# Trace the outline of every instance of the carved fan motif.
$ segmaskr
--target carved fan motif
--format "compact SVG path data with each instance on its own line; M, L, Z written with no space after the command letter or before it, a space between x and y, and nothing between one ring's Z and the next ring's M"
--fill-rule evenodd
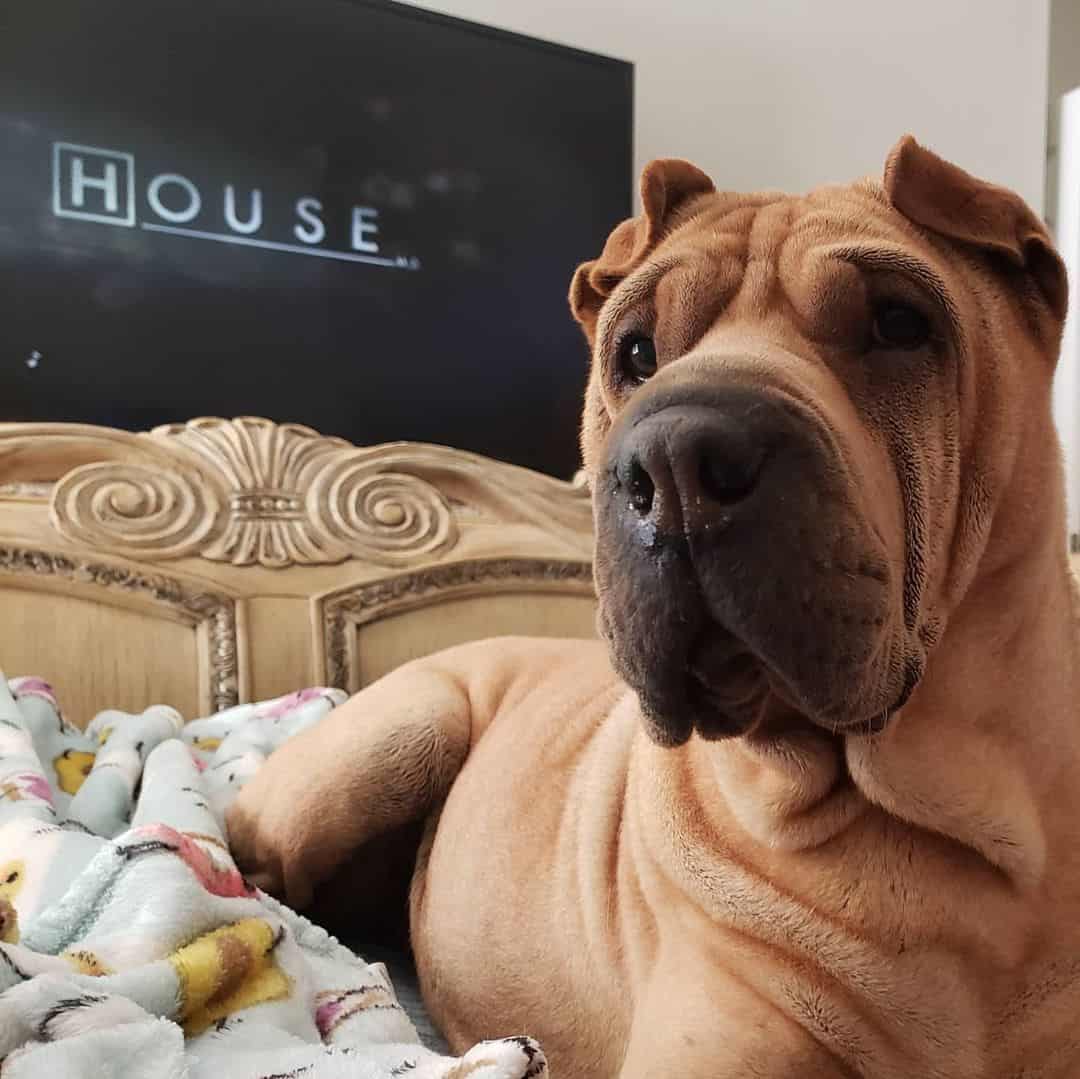
M278 425L263 419L243 418L235 420L203 419L156 429L144 438L189 452L170 461L165 454L148 463L95 463L75 469L57 483L52 497L53 516L59 530L70 538L99 547L119 546L154 557L179 557L193 553L214 561L279 568L293 564L333 564L356 556L391 564L450 547L457 539L457 529L445 499L431 484L416 476L387 469L379 450L364 450L299 425Z
M353 557L388 566L414 566L419 558L445 553L459 541L458 520L529 524L577 549L592 526L588 492L579 481L572 485L506 464L438 446L403 443L361 448L303 426L253 418L203 418L136 435L93 428L82 463L59 477L51 488L51 514L56 530L74 543L153 560L194 556L225 563L281 568L296 564L337 564ZM56 427L58 439L70 438L65 427Z

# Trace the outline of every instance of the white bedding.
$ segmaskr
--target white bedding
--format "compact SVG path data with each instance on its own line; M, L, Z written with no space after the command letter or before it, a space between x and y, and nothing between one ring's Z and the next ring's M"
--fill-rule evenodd
M548 1071L537 1043L523 1036L483 1043L458 1060L423 1046L381 963L368 963L243 880L229 855L222 818L233 795L282 741L318 720L345 698L337 690L313 689L186 724L172 708L156 706L139 715L105 711L82 732L66 723L50 687L38 678L0 678L0 1061L5 1079L37 1079L41 1076L203 1079L305 1079L475 1076L479 1079L535 1079Z

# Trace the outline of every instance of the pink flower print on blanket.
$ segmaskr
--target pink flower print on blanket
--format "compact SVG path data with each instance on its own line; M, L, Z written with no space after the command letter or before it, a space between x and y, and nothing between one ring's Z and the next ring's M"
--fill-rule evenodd
M314 687L297 691L284 697L268 702L264 705L257 707L254 713L254 717L261 719L277 720L289 714L300 706L310 701L320 699L328 695L330 691L321 687Z
M192 871L204 889L211 894L223 898L253 898L257 893L233 865L219 865L195 839L160 822L129 831L123 844L123 853L130 858L163 851L178 855Z
M30 772L17 773L0 780L0 800L18 801L35 800L43 802L51 807L54 803L52 790L47 780L40 773Z
M399 1007L397 999L389 988L379 984L374 983L348 989L323 991L315 995L316 1006L315 1021L321 1038L327 1044L331 1043L337 1027L356 1015L367 1011Z
M57 698L53 687L43 679L35 677L23 677L13 679L8 683L13 695L16 699L21 697L36 696L41 698L58 711L59 707Z

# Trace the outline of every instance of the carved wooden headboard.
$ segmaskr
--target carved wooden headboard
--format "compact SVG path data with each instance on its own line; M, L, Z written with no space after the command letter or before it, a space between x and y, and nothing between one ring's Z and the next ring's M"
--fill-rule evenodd
M56 685L68 716L81 725L105 705L138 711L158 700L173 704L189 717L317 683L356 690L409 658L461 641L505 633L592 636L591 509L584 488L452 449L407 443L360 448L302 427L249 418L226 420L209 418L138 434L74 424L0 424L0 667L8 676L37 673Z

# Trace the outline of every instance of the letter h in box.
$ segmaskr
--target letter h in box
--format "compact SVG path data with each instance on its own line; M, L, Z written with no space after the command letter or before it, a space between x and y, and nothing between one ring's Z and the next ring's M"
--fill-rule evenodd
M62 142L53 144L53 211L56 216L130 227L135 225L134 155L104 149Z

